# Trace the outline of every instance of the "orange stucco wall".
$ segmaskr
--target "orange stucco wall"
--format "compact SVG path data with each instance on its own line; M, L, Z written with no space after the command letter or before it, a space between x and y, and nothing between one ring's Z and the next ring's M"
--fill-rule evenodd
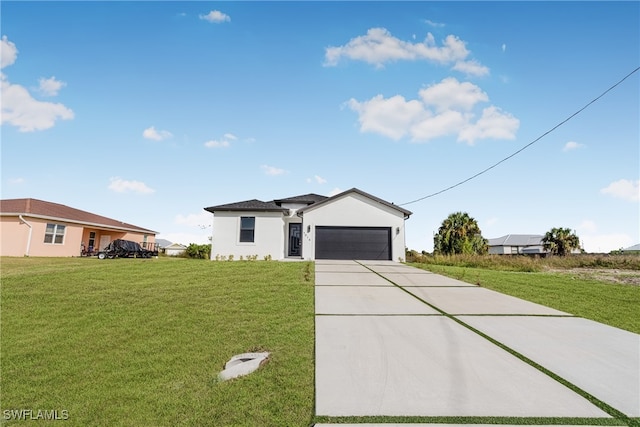
M29 227L24 224L21 224L18 217L0 217L0 256L24 256L26 252L27 241L28 239Z
M116 239L132 240L141 244L144 242L144 233L137 233L104 229L76 224L27 217L23 218L32 226L30 245L29 242L29 227L16 216L1 217L0 228L0 256L22 256L63 257L80 256L83 243L88 250L90 232L96 232L95 246L94 250L102 249L109 242ZM45 232L47 223L54 223L66 225L63 244L44 243ZM147 234L148 247L155 242L154 234ZM103 244L100 248L101 237Z

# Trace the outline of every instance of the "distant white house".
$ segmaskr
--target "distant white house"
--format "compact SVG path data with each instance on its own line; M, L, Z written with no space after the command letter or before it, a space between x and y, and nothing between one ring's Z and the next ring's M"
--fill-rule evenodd
M543 235L515 234L510 234L497 238L489 239L488 245L489 247L489 254L545 254L549 251L545 251L542 243Z
M165 247L164 248L164 253L168 256L178 256L182 254L186 251L187 247L184 245L177 243L171 243L171 244Z
M206 211L213 213L213 226L211 259L250 257L257 256L260 260L265 257L277 260L289 258L311 260L320 259L405 260L405 220L411 215L410 211L354 188L331 197L312 194L284 198L266 202L256 199L208 207Z

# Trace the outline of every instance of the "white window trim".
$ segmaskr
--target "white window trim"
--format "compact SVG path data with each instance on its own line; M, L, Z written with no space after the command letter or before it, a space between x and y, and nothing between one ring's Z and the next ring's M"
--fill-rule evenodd
M65 243L66 234L67 226L63 224L53 223L47 223L45 229L45 234L44 232L45 239L44 244L47 245L64 245ZM53 233L48 233L46 228L50 225L54 225L54 229ZM56 238L58 235L62 235L62 242L58 243L56 243ZM46 239L47 235L52 235L52 241L50 242L46 242ZM58 232L58 228L59 226L64 227L64 231L61 233Z
M237 245L246 246L256 246L256 237L257 221L257 217L254 215L246 215L238 217L237 243ZM242 218L254 218L254 225L253 232L254 230L253 237L253 241L249 242L244 242L240 241L240 238L242 230Z

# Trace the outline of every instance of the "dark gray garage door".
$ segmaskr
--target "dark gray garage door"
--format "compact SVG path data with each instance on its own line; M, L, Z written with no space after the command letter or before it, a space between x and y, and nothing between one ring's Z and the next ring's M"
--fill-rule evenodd
M315 259L326 259L391 260L391 228L387 227L346 227L324 226L315 226L316 236Z

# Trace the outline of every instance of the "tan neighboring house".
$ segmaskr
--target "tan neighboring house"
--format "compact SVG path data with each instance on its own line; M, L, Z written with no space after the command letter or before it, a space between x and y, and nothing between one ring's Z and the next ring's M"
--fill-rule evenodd
M164 253L168 256L177 256L181 255L186 251L187 247L187 246L177 243L171 243L171 244L164 247Z
M31 198L0 200L0 256L21 256L64 257L79 256L84 252L94 253L105 248L112 240L121 239L135 241L145 248L153 249L157 232L102 216L63 205Z

